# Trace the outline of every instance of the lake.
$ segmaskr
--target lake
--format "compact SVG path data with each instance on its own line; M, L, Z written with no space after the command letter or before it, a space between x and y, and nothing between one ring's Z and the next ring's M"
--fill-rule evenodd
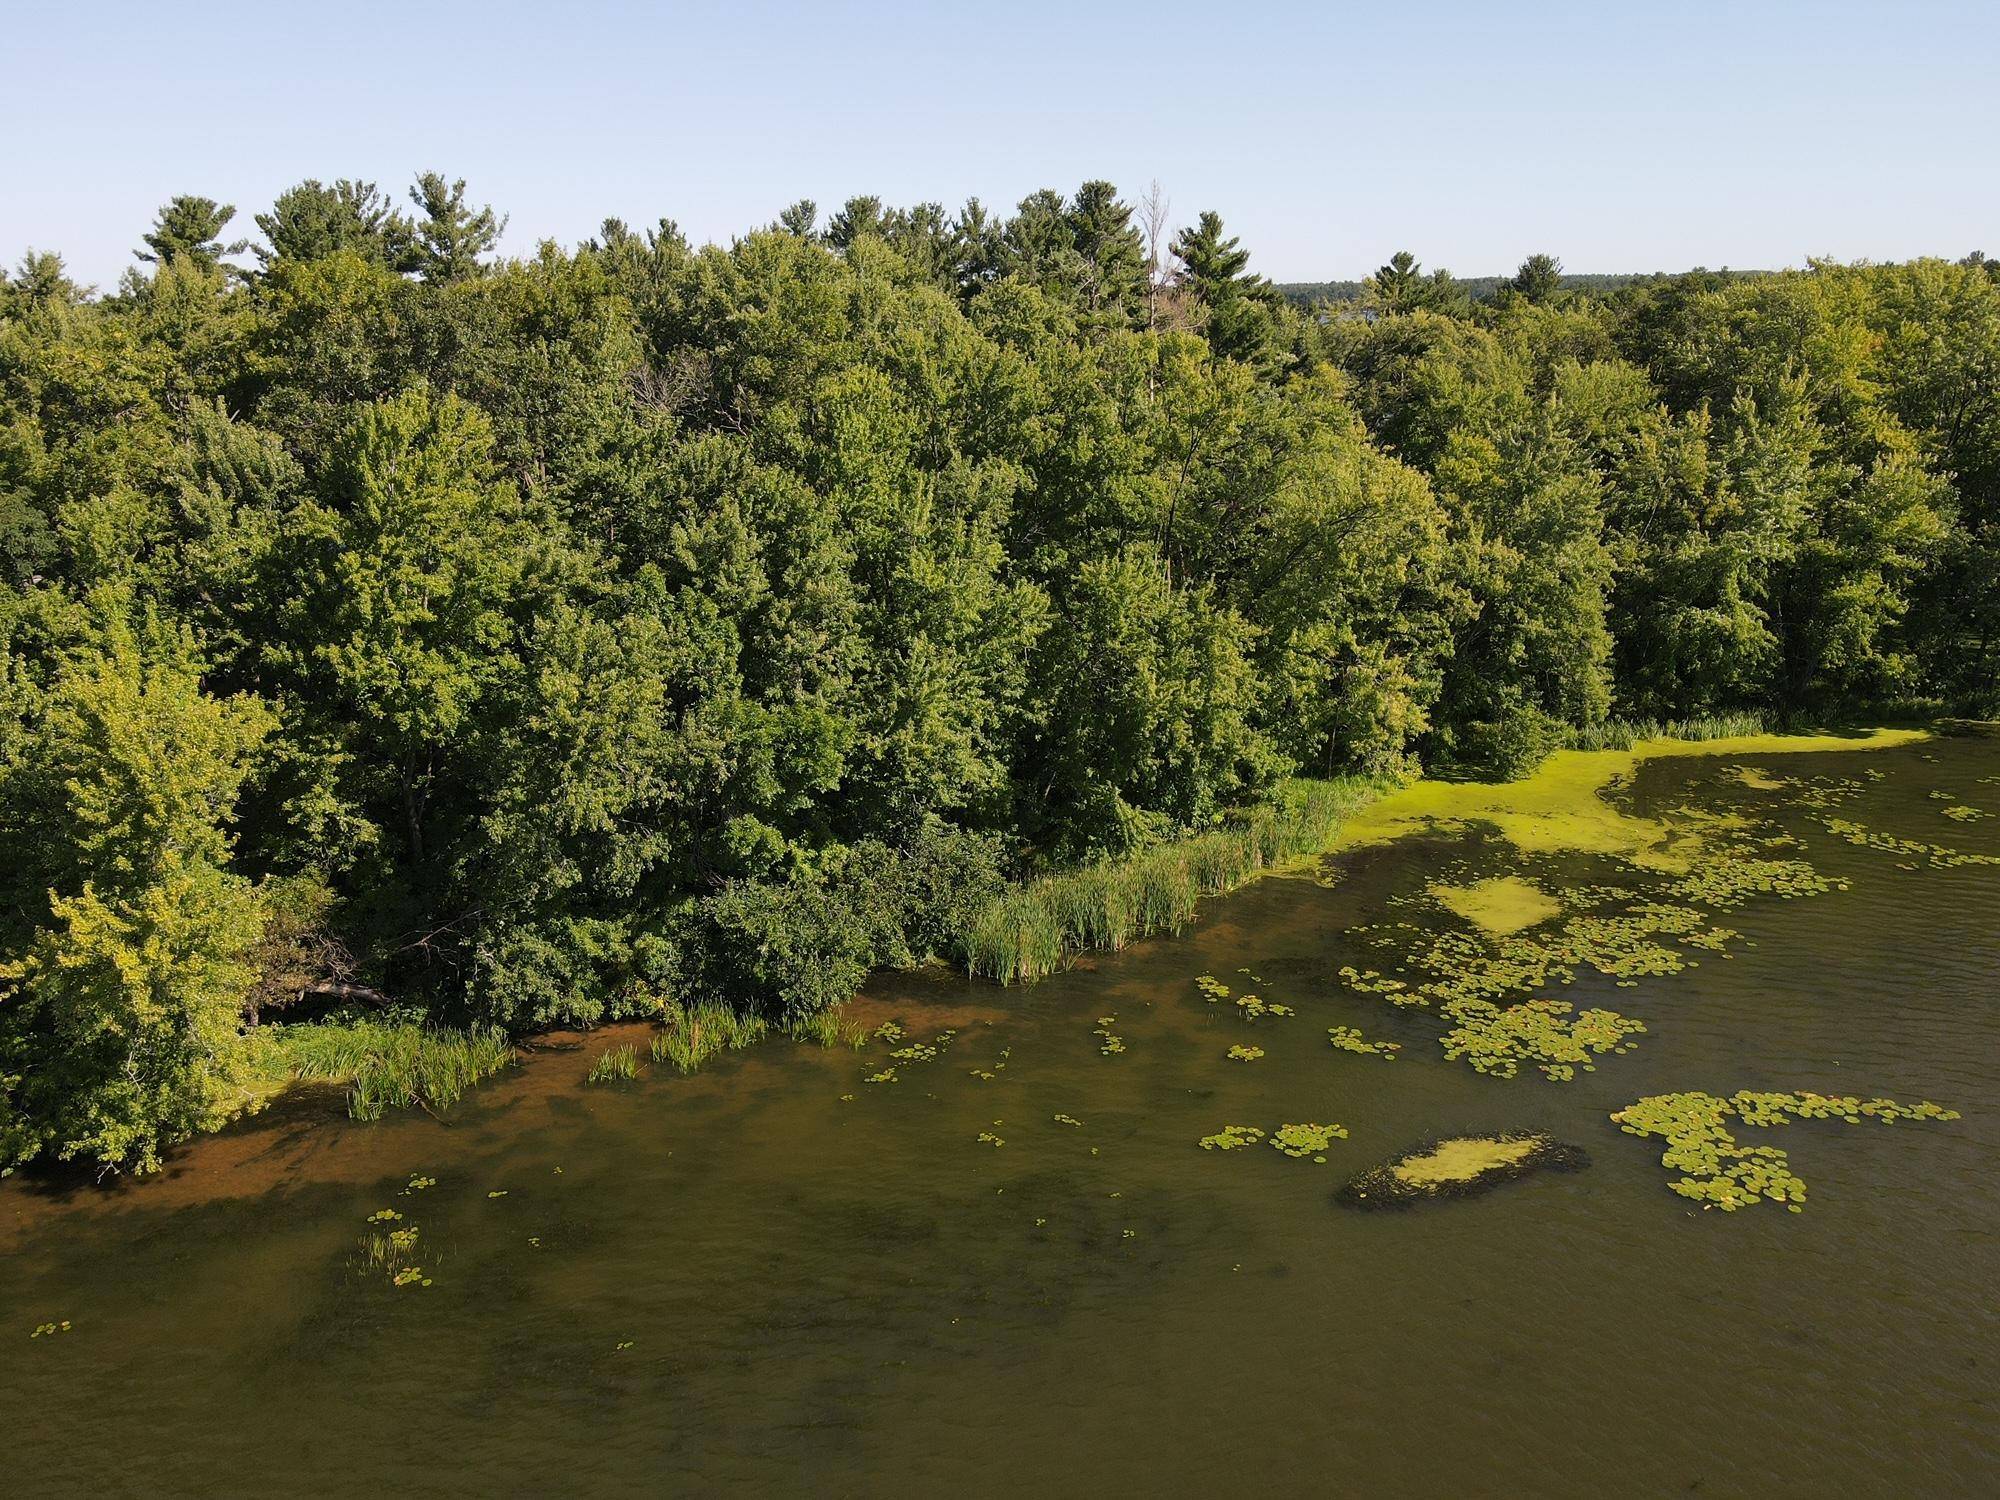
M1211 904L1191 931L1093 959L1036 987L1005 989L937 971L879 979L850 1014L890 1033L860 1051L767 1041L684 1078L657 1064L626 1085L585 1086L589 1059L638 1028L546 1041L447 1116L348 1122L333 1095L307 1092L173 1155L164 1174L102 1190L43 1179L0 1185L0 1393L11 1494L601 1493L1899 1496L2000 1494L2000 863L2000 763L2000 739L1971 734L1870 751L1649 758L1606 796L1621 815L1741 856L1803 861L1827 888L1714 908L1715 948L1668 940L1680 970L1621 980L1589 968L1536 993L1634 1018L1646 1028L1566 1081L1482 1073L1440 1051L1438 1014L1344 982L1340 970L1421 986L1438 937L1499 949L1434 889L1517 875L1576 911L1625 912L1686 870L1578 847L1526 852L1484 821L1364 843ZM1747 1088L1937 1101L1960 1120L1735 1127L1744 1145L1781 1146L1810 1191L1801 1214L1769 1201L1722 1213L1672 1192L1661 1141L1622 1133L1609 1115L1646 1095ZM1440 1135L1538 1130L1587 1152L1589 1165L1388 1213L1337 1204L1348 1178ZM1198 1146L1226 1125L1342 1124L1323 1157ZM361 1253L369 1235L417 1227L401 1286ZM1333 1026L1400 1047L1390 1058L1330 1047ZM1243 993L1292 1012L1244 1018Z

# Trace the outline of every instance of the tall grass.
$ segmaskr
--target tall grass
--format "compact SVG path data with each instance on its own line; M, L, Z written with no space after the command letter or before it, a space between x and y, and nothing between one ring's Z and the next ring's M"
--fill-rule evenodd
M745 1047L765 1035L767 1023L756 1017L745 1015L724 1004L706 1003L691 1007L670 1006L659 1032L652 1039L649 1052L655 1061L671 1063L681 1074L693 1073L709 1059L722 1051Z
M587 1074L586 1081L591 1084L601 1084L635 1079L637 1075L637 1060L635 1046L624 1044L605 1049L592 1063Z
M349 1083L348 1110L355 1119L376 1120L390 1107L446 1108L459 1100L475 1083L513 1063L516 1052L498 1029L462 1031L410 1023L363 1020L267 1027L255 1033L270 1051L268 1065L297 1080Z
M1653 739L1672 739L1702 741L1759 734L1766 730L1766 720L1754 712L1671 720L1610 720L1600 726L1572 731L1568 741L1572 748L1587 750L1628 750L1641 741Z
M1032 982L1060 969L1074 952L1118 948L1150 934L1180 930L1192 920L1199 899L1233 890L1271 868L1322 850L1345 815L1379 795L1389 783L1363 777L1330 781L1298 780L1288 783L1278 804L1249 810L1229 826L1122 858L1097 862L1009 889L984 905L960 938L969 972L1005 982Z
M857 1050L867 1045L868 1033L863 1027L845 1021L838 1006L790 1020L785 1027L787 1034L797 1041L830 1049L842 1045Z

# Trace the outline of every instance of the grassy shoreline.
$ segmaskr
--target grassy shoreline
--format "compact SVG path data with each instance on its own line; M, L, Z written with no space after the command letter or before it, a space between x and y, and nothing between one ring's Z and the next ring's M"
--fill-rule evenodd
M1754 755L1885 748L1928 738L1928 729L1880 729L1850 734L1762 734L1754 721L1737 718L1662 724L1612 724L1581 745L1555 752L1531 775L1510 783L1378 778L1293 779L1272 804L1245 810L1222 828L1010 886L982 907L959 938L966 972L1005 985L1037 982L1091 951L1115 951L1141 939L1185 929L1203 898L1229 894L1264 876L1328 852L1392 841L1407 834L1465 822L1488 822L1526 846L1604 847L1649 857L1654 825L1615 813L1599 795L1646 760L1676 755ZM352 1117L373 1120L392 1107L448 1108L473 1086L516 1061L513 1041L499 1033L357 1017L265 1029L255 1035L268 1088L256 1107L295 1083L347 1084ZM651 1061L690 1074L716 1055L781 1031L714 1003L664 1013L648 1050ZM786 1030L796 1039L824 1046L861 1044L835 1009Z
M1276 804L1251 810L1227 826L1116 859L1104 860L1011 887L986 905L961 937L967 972L1006 984L1036 981L1062 968L1079 952L1117 950L1131 942L1160 932L1178 932L1191 921L1201 898L1230 893L1264 874L1324 851L1345 818L1398 785L1388 779L1355 777L1332 780L1297 779L1286 783Z

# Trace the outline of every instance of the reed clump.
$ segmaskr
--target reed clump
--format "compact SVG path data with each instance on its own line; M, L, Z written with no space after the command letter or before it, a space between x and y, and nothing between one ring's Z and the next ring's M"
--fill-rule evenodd
M1765 717L1755 713L1737 713L1668 720L1645 719L1635 720L1611 719L1602 724L1573 730L1569 736L1570 748L1585 750L1628 750L1642 741L1668 739L1696 742L1763 734L1767 727Z
M638 1068L636 1050L632 1044L622 1044L607 1049L596 1058L589 1068L586 1081L591 1084L603 1084L636 1079Z
M653 1060L668 1063L684 1074L691 1074L718 1053L748 1046L765 1035L768 1025L760 1018L740 1013L728 1005L710 1002L691 1006L670 1006L649 1046Z
M1246 811L1226 826L1182 840L1093 863L1010 888L980 907L960 941L969 973L1006 982L1034 982L1062 968L1075 953L1115 949L1155 933L1181 931L1192 919L1201 898L1230 892L1271 869L1321 851L1345 816L1380 793L1388 783L1370 778L1290 781L1277 802Z
M269 1049L267 1068L297 1081L347 1082L349 1113L356 1119L375 1120L392 1107L420 1106L433 1111L454 1105L476 1082L514 1063L517 1054L504 1032L496 1028L461 1030L407 1022L364 1019L260 1028L260 1045Z

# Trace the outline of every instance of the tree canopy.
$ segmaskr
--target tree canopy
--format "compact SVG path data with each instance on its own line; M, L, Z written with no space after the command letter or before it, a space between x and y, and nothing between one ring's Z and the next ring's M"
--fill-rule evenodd
M429 1018L518 1028L584 1023L711 999L791 1018L839 1001L871 966L950 956L967 905L1009 877L1190 834L1275 794L1286 776L1451 767L1508 775L1607 719L1760 711L1774 720L1992 708L2000 626L2000 276L1984 259L1639 279L1598 294L1537 254L1488 301L1398 251L1353 301L1300 307L1277 297L1212 211L1167 238L1103 181L1031 194L1011 214L855 197L829 216L802 202L727 246L692 247L670 221L498 259L502 218L444 175L424 173L402 211L371 183L303 181L258 216L254 264L231 265L233 208L190 194L167 203L117 292L90 294L42 252L0 282L0 1166L46 1155L127 1167L241 1105L247 1030L327 961Z

